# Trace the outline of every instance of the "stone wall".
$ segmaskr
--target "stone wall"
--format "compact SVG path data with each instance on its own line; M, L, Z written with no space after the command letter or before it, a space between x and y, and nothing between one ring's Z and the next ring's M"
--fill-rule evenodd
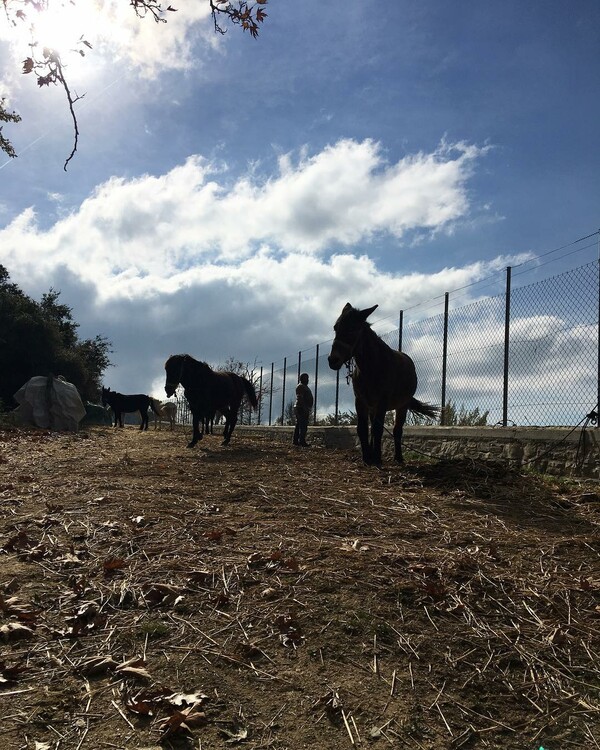
M406 454L411 450L439 458L470 458L480 460L503 460L513 467L528 468L543 473L559 476L570 476L600 479L600 431L597 427L584 430L580 428L484 427L432 427L405 427L403 444ZM355 427L309 427L308 442L335 448L358 449ZM274 440L292 443L293 427L267 426L254 427L238 426L236 430L263 435L267 433ZM390 461L393 449L391 435L386 431L384 435L384 456Z

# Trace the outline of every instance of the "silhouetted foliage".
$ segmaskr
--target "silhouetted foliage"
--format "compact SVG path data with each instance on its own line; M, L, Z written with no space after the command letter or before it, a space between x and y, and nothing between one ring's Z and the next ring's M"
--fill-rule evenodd
M444 410L443 420L443 424L447 426L486 426L490 410L481 413L478 406L469 410L462 404L459 410L453 401L449 400Z
M232 372L250 381L254 388L259 401L268 393L268 389L264 380L261 387L260 378L260 369L255 360L253 364L241 361L232 356L230 356L223 365L219 365L217 369L221 371ZM257 415L250 405L246 397L244 395L238 416L238 424L251 424L256 421Z
M0 101L0 122L8 122L17 123L21 121L21 117L14 112L10 112L5 108L5 100L3 97ZM8 139L2 134L2 127L0 127L0 150L6 153L10 158L15 158L16 154L12 145Z
M0 400L7 408L15 406L12 396L30 378L37 375L61 375L78 388L83 400L98 401L103 373L110 364L111 343L99 334L93 339L80 340L77 334L78 324L74 321L71 308L59 302L60 292L50 289L38 303L28 296L15 284L10 282L8 270L0 264L0 370Z
M338 413L336 421L335 413L330 413L320 420L318 420L318 424L325 426L342 426L357 425L357 415L355 411L344 411Z

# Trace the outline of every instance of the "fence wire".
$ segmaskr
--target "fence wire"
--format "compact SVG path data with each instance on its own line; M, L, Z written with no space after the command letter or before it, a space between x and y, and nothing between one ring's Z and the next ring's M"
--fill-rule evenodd
M448 311L424 319L404 322L403 326L379 335L391 347L397 349L400 339L404 351L414 360L419 382L416 395L420 400L440 405L451 402L456 408L488 414L486 423L531 426L571 426L577 424L598 405L600 344L599 333L600 298L599 261L594 261L548 279L515 289L459 307L449 306ZM265 372L261 423L266 424L288 424L293 421L292 406L300 372L307 372L316 401L313 422L337 424L354 411L354 396L344 368L338 375L329 368L327 360L331 345L331 341L272 364L273 384L270 388L270 372Z

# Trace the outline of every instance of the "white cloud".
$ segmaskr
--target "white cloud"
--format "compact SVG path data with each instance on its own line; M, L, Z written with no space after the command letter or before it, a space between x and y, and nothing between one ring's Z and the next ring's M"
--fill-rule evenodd
M22 212L0 231L1 260L13 278L30 295L38 297L51 286L62 291L62 299L73 308L82 336L106 335L113 343L116 369L107 373L107 384L123 391L156 390L167 355L184 351L216 364L231 356L248 361L273 359L332 338L334 321L346 300L360 307L379 303L375 321L389 317L377 330L394 328L398 310L442 294L445 290L468 285L505 266L510 259L504 258L426 273L401 274L385 271L364 250L364 244L377 233L398 243L413 230L441 231L470 214L466 183L482 151L462 144L452 149L444 144L432 154L419 153L393 163L385 163L378 143L343 140L310 157L305 151L296 162L289 155L280 159L277 173L261 180L255 168L233 181L223 167L195 156L163 175L112 179L99 186L83 203L45 230L38 225L34 207Z
M352 247L381 233L400 239L412 230L441 230L469 214L466 184L482 149L462 144L451 147L444 144L432 154L419 153L389 164L384 161L381 147L372 141L342 140L313 156L304 155L294 164L290 155L280 158L278 174L261 180L252 169L229 185L222 167L195 155L163 176L145 175L135 179L112 178L99 186L79 207L44 232L37 226L34 208L26 210L0 232L0 238L11 268L29 267L29 273L45 275L56 265L65 265L83 280L112 279L104 295L145 294L175 277L184 285L187 269L209 262L236 263L253 256L257 249L268 247L275 253L326 253L340 246ZM261 264L270 253L263 249Z

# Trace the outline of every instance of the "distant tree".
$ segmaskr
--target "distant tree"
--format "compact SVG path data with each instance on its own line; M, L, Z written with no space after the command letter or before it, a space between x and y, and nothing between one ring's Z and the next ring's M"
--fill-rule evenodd
M357 425L357 416L355 411L345 411L343 412L339 412L336 420L335 413L330 413L320 420L318 423L324 426L342 426Z
M27 380L36 375L61 375L76 386L84 400L96 401L99 397L100 384L103 373L110 364L111 343L99 334L93 339L79 339L77 335L78 324L74 321L71 308L59 302L60 292L51 289L37 302L25 294L18 286L11 282L7 269L0 265L0 378L0 399L6 407L14 406L13 395Z
M453 401L449 400L445 407L444 412L443 424L450 426L454 425L459 426L486 426L490 410L481 413L478 406L469 410L462 404L459 410Z
M74 134L73 147L64 164L64 170L77 151L79 135L79 129L75 108L76 102L83 97L75 94L71 91L65 72L65 66L60 51L41 45L36 38L36 19L53 5L53 0L2 0L5 21L13 28L25 23L31 30L32 38L30 45L30 52L23 61L23 74L34 74L39 88L57 84L64 90L73 125ZM263 8L269 0L207 0L210 6L215 32L223 34L227 31L221 24L221 18L249 33L255 39L259 32L259 27L267 15ZM165 8L159 0L128 0L138 18L142 19L148 16L158 23L167 23L166 14L178 10L170 5ZM18 114L8 112L4 105L5 99L0 99L0 122L19 122L21 118ZM69 51L84 56L93 47L83 36L75 48ZM17 155L11 143L3 136L0 127L0 149L13 158ZM70 0L74 6L76 0Z
M294 410L294 400L289 400L286 404L284 408L283 417L283 421L281 413L275 420L275 424L280 425L294 425L296 422L296 418Z
M257 365L256 361L252 364L238 360L233 357L229 357L223 365L217 368L221 371L232 372L250 381L254 388L258 399L261 400L263 395L268 392L264 381L261 388L260 379L260 369ZM244 394L238 416L238 420L240 424L252 424L255 413Z

